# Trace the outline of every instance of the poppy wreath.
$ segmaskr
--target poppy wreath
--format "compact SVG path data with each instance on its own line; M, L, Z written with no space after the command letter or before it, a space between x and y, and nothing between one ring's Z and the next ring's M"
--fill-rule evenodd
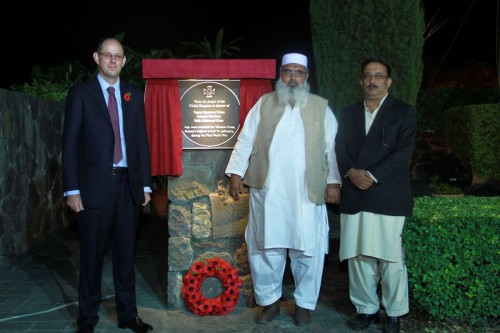
M219 258L212 258L199 261L195 261L191 267L183 278L182 295L189 309L195 314L200 316L211 315L226 315L234 309L238 302L240 289L239 288L242 284L242 280L238 275L236 270L227 262ZM218 297L212 298L205 297L201 291L204 280L208 277L215 277L219 279L224 290Z

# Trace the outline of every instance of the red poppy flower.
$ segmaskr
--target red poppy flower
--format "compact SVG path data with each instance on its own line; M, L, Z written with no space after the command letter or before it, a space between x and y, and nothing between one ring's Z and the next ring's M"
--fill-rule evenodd
M123 96L125 101L128 102L131 100L131 92L128 92L123 95L125 96Z
M214 270L214 268L211 263L209 263L203 267L203 273L204 273L206 277L210 277L214 275L216 270Z
M204 270L205 264L199 261L195 261L197 262L194 262L190 269L191 270L187 273L191 273L191 275L196 277L199 278L199 275L204 273Z

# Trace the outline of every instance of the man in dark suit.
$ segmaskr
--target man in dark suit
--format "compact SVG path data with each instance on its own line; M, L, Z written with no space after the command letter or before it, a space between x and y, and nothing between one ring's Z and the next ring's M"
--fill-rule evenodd
M401 235L405 217L412 214L413 205L409 169L409 163L415 147L416 127L416 112L413 107L393 97L388 91L392 83L390 65L381 59L369 59L362 63L360 84L364 92L364 100L344 110L341 114L335 147L340 173L343 178L341 193L342 197L339 208L341 215L340 260L348 260L350 298L357 311L357 315L347 321L349 327L356 330L366 329L372 322L379 322L380 303L384 308L386 315L383 332L400 332L400 317L409 312L408 288L408 280ZM382 297L380 302L377 291L380 282Z
M100 42L93 56L99 70L96 77L72 87L66 100L63 139L62 163L63 167L63 188L67 205L76 213L80 234L80 259L78 332L92 332L99 319L98 312L101 299L101 276L104 258L110 247L112 252L116 307L119 327L128 328L135 332L149 332L153 327L144 323L138 315L136 304L134 260L135 239L141 203L144 207L150 200L150 158L145 119L143 92L121 80L119 76L126 59L121 43L115 39L109 38Z

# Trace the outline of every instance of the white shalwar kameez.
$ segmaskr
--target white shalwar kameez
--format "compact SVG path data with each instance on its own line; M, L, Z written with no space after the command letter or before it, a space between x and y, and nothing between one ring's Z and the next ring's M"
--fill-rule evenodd
M287 248L291 261L291 268L296 287L294 294L296 304L303 308L314 310L319 296L325 254L328 253L329 226L326 205L318 205L309 201L305 178L306 169L304 129L299 107L287 106L283 115L276 128L269 152L269 168L264 188L260 189L251 188L249 202L249 219L245 234L256 303L263 306L272 304L282 297L282 281L287 259ZM234 149L226 170L226 174L236 174L244 177L252 149L260 118L260 99L249 113ZM338 125L337 121L331 109L327 107L325 119L325 129L326 151L329 169L327 183L341 183L334 148L334 141Z

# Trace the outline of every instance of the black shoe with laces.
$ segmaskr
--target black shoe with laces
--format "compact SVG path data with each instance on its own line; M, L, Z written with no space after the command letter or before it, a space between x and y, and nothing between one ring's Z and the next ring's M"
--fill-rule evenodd
M126 322L119 323L118 326L122 329L123 329L127 328L131 330L135 333L145 333L153 330L152 326L142 321L141 317L136 316L136 317Z
M400 331L400 317L395 317L387 316L385 320L384 325L383 332L386 333L399 333Z
M349 319L346 323L348 327L354 330L361 330L365 329L372 323L377 323L380 321L378 312L377 312L373 314L365 314L361 313Z

